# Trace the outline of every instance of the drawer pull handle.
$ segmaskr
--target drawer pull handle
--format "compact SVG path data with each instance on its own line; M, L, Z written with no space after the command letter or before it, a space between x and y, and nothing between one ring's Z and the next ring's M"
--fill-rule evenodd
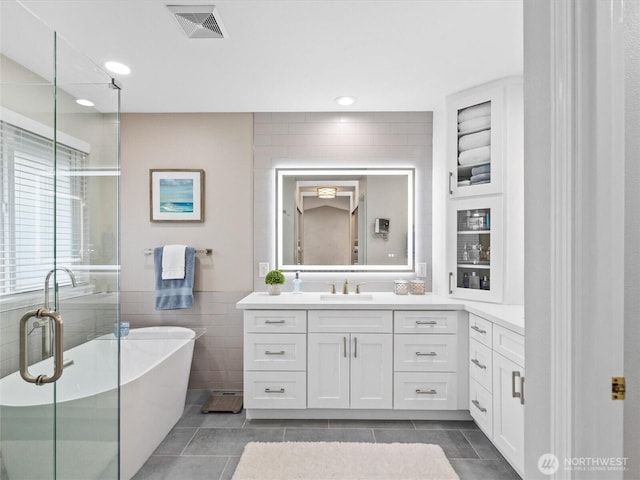
M285 322L285 320L283 319L281 320L265 320L265 324L284 324Z
M416 320L415 324L416 323L418 325L437 325L438 322L437 321L429 320L431 321Z
M437 353L435 352L430 352L426 353L420 352L415 352L415 355L418 356L437 356Z
M524 385L525 381L525 377L521 377L520 382L520 404L523 405L525 404Z
M415 392L417 394L424 394L433 395L437 394L437 391L435 389L427 390L429 391L418 389L416 389Z
M265 355L285 355L285 351L283 350L279 351L265 351Z
M343 352L344 358L347 358L347 340L346 336L344 337L343 338Z
M487 366L480 363L479 360L475 359L472 359L471 362L475 364L478 368L485 369L487 368Z
M354 337L354 358L358 358L357 357L358 342L357 337Z
M471 326L471 330L472 329L479 333L483 335L487 333L486 330L484 330L475 325Z
M481 406L479 402L476 400L472 400L473 405L479 410L483 413L486 413L487 411L487 409Z
M520 378L520 372L518 371L512 371L512 397L514 398L518 398L522 397L520 392L516 392L516 378Z
M283 388L281 388L277 390L273 390L269 388L265 388L264 392L267 393L273 393L280 394L285 393L285 389Z

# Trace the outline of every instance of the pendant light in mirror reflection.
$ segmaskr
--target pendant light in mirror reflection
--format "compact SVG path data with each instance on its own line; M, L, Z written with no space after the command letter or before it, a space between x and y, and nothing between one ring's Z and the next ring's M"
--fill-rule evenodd
M337 188L335 187L318 187L317 190L317 194L318 198L325 199L331 199L336 197L337 192Z
M360 169L276 169L276 256L277 268L287 271L413 271L414 248L414 169L404 169L364 168ZM392 222L393 230L388 227Z

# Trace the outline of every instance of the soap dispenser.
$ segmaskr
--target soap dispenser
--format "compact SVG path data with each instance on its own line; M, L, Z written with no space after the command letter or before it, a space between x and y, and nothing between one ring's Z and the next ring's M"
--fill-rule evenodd
M301 294L302 292L302 281L299 277L299 272L295 272L295 277L293 280L293 293L296 294Z

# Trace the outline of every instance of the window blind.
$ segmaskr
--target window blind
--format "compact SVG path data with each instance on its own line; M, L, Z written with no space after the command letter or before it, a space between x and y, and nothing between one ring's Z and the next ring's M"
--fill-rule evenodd
M54 257L58 266L71 266L83 263L84 243L88 229L85 207L87 191L85 177L70 174L75 170L83 169L86 161L86 154L60 144L55 147L53 141L0 120L0 146L2 217L1 226L2 246L0 250L0 295L4 295L42 289L47 272L54 266ZM60 275L58 279L60 284L70 283L66 275Z

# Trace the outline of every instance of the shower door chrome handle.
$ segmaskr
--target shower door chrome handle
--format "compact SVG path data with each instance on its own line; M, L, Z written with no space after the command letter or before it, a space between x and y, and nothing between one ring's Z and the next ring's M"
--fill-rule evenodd
M39 385L55 382L60 378L63 372L63 320L59 313L45 309L40 309L28 312L20 319L20 375L25 381ZM27 324L29 319L34 317L40 319L47 318L54 322L55 339L54 350L54 374L50 377L44 374L34 376L29 372L28 365L28 339Z

